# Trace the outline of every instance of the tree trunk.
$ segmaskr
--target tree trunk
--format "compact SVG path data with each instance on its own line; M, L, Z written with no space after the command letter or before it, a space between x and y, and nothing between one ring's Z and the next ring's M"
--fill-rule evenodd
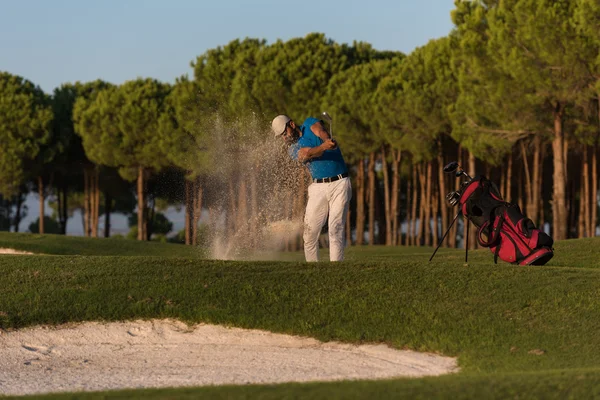
M596 228L598 205L598 184L597 161L597 148L598 147L594 146L592 154L592 162L591 160L592 168L592 182L591 193L592 197L591 210L591 225L589 235L591 237L596 237Z
M505 191L506 185L506 174L504 169L502 169L500 173L500 177L499 188L501 196L505 201L506 199L506 189Z
M477 174L476 167L476 159L473 153L469 151L468 155L469 159L469 168L470 170L469 175L474 178ZM469 249L477 249L479 246L476 237L476 235L470 231L469 238ZM466 223L469 223L468 220L465 220Z
M566 169L564 156L565 144L562 122L562 109L560 105L557 105L554 115L554 137L552 142L553 156L553 165L554 169L553 174L553 196L552 211L553 219L552 230L554 240L561 240L566 239L567 226L566 197Z
M532 218L533 212L533 208L535 207L535 203L533 197L533 193L536 189L533 184L531 176L527 151L525 146L524 141L520 141L521 155L522 157L525 176L525 188L524 186L526 201L526 209L522 209L526 212L527 217ZM535 165L535 159L534 162Z
M512 170L513 160L512 153L508 153L508 163L506 173L506 186L504 199L508 202L512 202L513 201L512 190Z
M92 237L97 238L98 236L99 214L100 193L99 184L99 171L97 166L92 174L93 186L93 196L92 219L92 224L91 222L92 230Z
M433 192L432 190L431 204L432 226L432 246L437 247L440 238L439 229L439 208L440 202L439 185L434 185Z
M417 246L423 246L423 238L425 229L425 210L427 207L428 202L426 191L426 178L425 173L422 162L417 165L417 177L419 182L420 198L420 203L418 221Z
M548 199L543 196L542 192L544 176L544 163L546 156L546 147L540 144L540 153L539 174L539 178L540 176L539 183L539 207L538 222L538 226L542 227L546 222L545 203Z
M392 162L392 169L393 173L392 182L391 210L392 224L392 245L396 246L401 244L399 238L401 235L399 223L399 212L400 172L401 150L392 150L393 161Z
M569 180L567 184L567 209L568 227L566 233L566 239L573 238L577 237L577 208L580 204L576 204L576 196L579 192L575 186L574 180Z
M199 222L201 217L203 201L203 189L199 176L195 182L192 186L194 188L193 199L192 204L193 202L192 219L191 221L192 225L192 244L195 246L199 244L199 237L198 232Z
M384 198L385 220L386 231L385 240L385 245L388 246L392 245L392 221L391 204L389 182L389 178L388 163L387 163L385 147L386 146L382 145L381 150L382 168L383 172L384 188Z
M368 204L369 208L368 217L368 223L369 227L368 234L368 244L373 246L375 237L375 174L375 152L371 152L369 155L368 170Z
M524 187L523 180L523 174L518 174L517 177L517 202L520 209L521 210L525 210L523 200L524 195L523 194L523 185Z
M112 199L110 195L106 190L104 193L104 199L105 203L104 212L105 221L104 226L104 237L106 238L110 238L111 220Z
M591 197L589 181L590 177L589 165L588 148L587 146L584 146L583 153L583 168L582 175L583 182L582 189L584 195L580 196L581 202L580 213L582 216L583 224L580 225L579 236L582 237L587 237L590 231L591 223L590 219L591 217Z
M542 188L541 175L542 164L543 160L541 158L541 138L537 134L534 139L533 173L531 204L528 211L528 212L532 213L527 216L538 225L540 211L539 207Z
M65 235L66 235L67 230L68 216L68 186L65 182L62 187L62 203L63 201L62 210L61 225L61 233Z
M145 172L142 166L138 167L137 189L138 211L137 209L138 217L138 234L137 239L141 241L147 240L146 223L147 212L146 209L146 201Z
M406 246L411 246L412 218L412 201L411 197L412 189L412 177L410 172L407 179L406 192L405 196L406 200L406 232L404 242L403 244Z
M384 244L386 235L387 228L385 222L385 211L383 201L384 194L382 192L381 186L379 182L379 178L377 174L375 174L375 230L376 228L375 244Z
M469 163L469 174L471 177L475 177L477 175L476 166L476 159L473 153L469 151L469 159L468 157Z
M440 194L439 195L440 200L441 216L441 223L442 235L446 232L449 223L448 212L448 206L444 200L445 196L448 191L446 187L446 178L442 168L441 167L445 165L440 142L439 146L438 157L437 155L439 165L438 172L438 177Z
M411 220L411 224L410 243L413 247L417 245L417 234L416 236L417 228L417 212L418 192L419 188L418 175L417 164L412 164L412 173L413 177L412 182L412 199Z
M91 229L89 224L90 220L90 182L89 169L85 166L84 171L84 205L83 216L84 232L84 236L89 237L91 233Z
M23 195L21 191L19 191L17 196L16 203L16 212L14 221L15 231L15 232L19 232L19 227L21 220L21 213L23 201Z
M358 163L357 172L357 195L356 202L357 206L356 223L356 245L360 246L364 244L365 213L365 165L364 158L361 158Z
M426 165L426 175L425 210L424 225L425 245L430 247L431 243L431 233L432 199L433 196L432 191L432 182L433 178L432 173L432 161L428 161Z
M63 211L63 192L61 187L57 187L56 198L57 196L57 205L58 211L57 209L58 219L59 229L59 233L64 235L66 230L62 229L64 228Z
M193 233L192 229L193 225L193 183L186 179L185 179L184 183L185 203L185 214L184 223L185 241L185 245L192 245L192 241Z
M40 200L39 207L39 232L40 234L44 234L44 224L45 208L45 204L44 185L43 180L41 176L38 176L38 192Z

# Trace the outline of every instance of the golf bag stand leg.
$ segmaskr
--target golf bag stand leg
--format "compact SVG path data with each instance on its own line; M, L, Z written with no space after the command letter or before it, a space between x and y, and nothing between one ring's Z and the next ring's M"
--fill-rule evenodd
M439 248L448 234L453 225L454 224L461 213L461 211L460 209L449 226L443 236L435 250L429 260L430 261L432 260Z
M470 218L467 218L466 223L466 228L465 226L466 231L465 250L465 263L469 262L468 261L468 256L469 238L469 234Z

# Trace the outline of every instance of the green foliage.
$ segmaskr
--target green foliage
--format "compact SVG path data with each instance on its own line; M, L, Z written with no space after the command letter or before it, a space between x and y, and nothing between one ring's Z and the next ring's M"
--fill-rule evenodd
M99 90L93 101L84 101L76 103L74 117L77 122L77 129L83 140L83 145L87 155L95 163L119 168L120 174L126 179L133 180L137 175L137 166L159 170L166 166L166 158L163 152L163 138L160 134L159 123L161 114L164 110L164 101L169 91L169 86L152 79L138 79L134 81L129 81L117 88L109 87Z
M10 231L13 223L13 204L10 198L8 199L0 195L0 231Z
M353 66L334 75L327 87L327 94L324 99L323 108L327 110L334 119L334 124L336 128L335 137L339 141L345 153L349 158L362 157L377 149L381 145L384 135L380 130L386 131L391 128L382 124L377 112L377 106L375 98L377 89L381 80L390 73L392 69L400 63L403 57L402 53L398 53L389 59L378 59Z
M375 58L390 57L387 53L378 55L367 43L356 43L352 46L338 44L327 38L321 33L312 33L302 38L294 38L284 42L280 40L265 48L258 54L256 63L259 69L252 87L252 95L257 100L260 110L271 118L278 113L285 113L299 120L319 112L328 83L336 74L352 66Z
M209 106L209 102L202 94L200 87L196 82L185 79L179 79L165 100L165 112L160 115L159 127L163 141L163 150L166 154L167 159L174 165L187 172L188 178L192 179L210 170L214 149L212 119L211 117L214 113Z
M168 237L168 242L171 243L175 243L184 244L185 242L185 229L183 229L179 231L178 230L177 234L169 238Z
M208 224L201 223L203 224L199 224L197 231L197 240L200 245L209 245L210 235L210 229ZM170 243L178 243L182 244L185 243L185 231L186 230L182 229L175 235L166 240Z
M452 38L445 38L431 41L425 46L416 49L401 62L386 73L377 89L375 118L386 141L394 147L410 152L416 160L430 160L436 153L436 144L440 135L450 133L452 129L447 109L454 103L457 93L457 80L451 67L451 56Z
M453 40L457 51L452 52L452 63L454 72L458 79L459 90L456 102L449 107L453 128L452 137L477 157L484 159L493 165L499 163L510 150L513 143L528 133L527 129L537 132L544 131L537 123L537 111L524 104L524 99L515 92L516 84L511 76L503 72L488 49L490 35L489 14L495 5L479 1L473 2L465 2L459 1L453 13L453 19L457 27L457 32Z
M597 59L598 47L593 42L590 29L583 23L589 14L593 16L594 7L584 1L580 2L541 0L513 0L501 2L489 1L456 1L457 7L453 14L460 52L456 52L454 62L460 82L460 93L452 111L455 139L478 156L485 154L501 155L509 151L515 141L527 135L540 134L546 139L552 135L554 130L554 117L577 113L572 107L577 103L587 105L591 98L597 98L597 94L588 92L597 80L596 75L588 73L595 69L590 61ZM580 134L578 138L589 141L589 135ZM499 162L498 157L493 157L492 162ZM572 127L567 133L574 132Z
M44 234L60 234L60 225L56 219L46 215L44 217ZM38 217L35 221L30 224L28 228L29 232L34 233L39 233L39 228L40 218Z
M163 213L159 212L154 212L154 218L147 223L152 224L152 230L153 234L161 234L166 235L171 232L173 228L173 224ZM138 219L137 214L131 214L128 218L128 223L129 227L137 229ZM131 232L130 234L127 236L131 236ZM137 237L137 230L136 235Z
M256 55L265 45L265 40L247 38L243 40L236 39L224 46L209 50L197 58L192 64L196 84L201 97L206 101L206 107L214 113L217 112L227 119L235 117L234 113L252 110L254 101L250 95L249 86L255 73Z
M93 100L101 90L113 86L103 81L97 80L83 84L78 82L64 84L54 90L52 98L52 106L54 117L52 128L52 134L55 139L57 153L51 165L45 166L46 170L50 169L53 173L53 184L58 187L78 187L83 179L82 173L79 173L82 165L89 165L90 162L84 150L79 130L78 117L82 109ZM74 111L78 102L79 112Z
M49 141L52 118L49 97L37 86L24 78L0 71L0 154L0 193L8 196L16 194L20 185L24 182L26 175L26 165L37 157L42 146Z

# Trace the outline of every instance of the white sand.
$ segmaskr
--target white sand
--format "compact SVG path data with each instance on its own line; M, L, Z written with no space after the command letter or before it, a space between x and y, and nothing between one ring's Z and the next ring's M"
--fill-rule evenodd
M324 343L312 339L260 331L201 324L191 327L174 320L155 320L112 323L91 322L54 327L37 327L11 331L0 331L0 395L19 395L58 392L87 391L133 388L175 387L230 384L269 383L412 377L444 374L458 371L456 359L432 354L396 350L384 345L351 345L332 342Z
M0 248L0 254L10 254L15 255L15 254L19 255L28 254L34 254L34 253L23 251L16 250L8 248Z

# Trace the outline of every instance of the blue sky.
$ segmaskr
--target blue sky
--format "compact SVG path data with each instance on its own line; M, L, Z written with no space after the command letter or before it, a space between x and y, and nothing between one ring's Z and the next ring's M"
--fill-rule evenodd
M453 28L449 13L454 7L453 0L309 0L297 1L253 0L35 0L0 0L0 70L23 76L50 93L63 83L101 79L117 84L139 77L151 77L170 83L183 74L193 75L190 62L209 49L225 45L235 39L248 37L264 39L269 43L303 36L312 32L321 32L338 43L367 42L378 50L396 50L408 53L432 39L446 36ZM38 218L38 196L30 195L27 200L28 215L20 225L21 231L27 230L30 222ZM82 235L81 215L76 214L68 223L68 234ZM175 225L174 233L183 228L182 213L173 211L167 215ZM113 229L123 233L128 230L125 218L114 216Z
M445 36L453 29L449 13L454 7L453 0L314 0L294 1L256 0L252 1L230 0L0 0L0 70L20 75L32 81L48 93L63 82L88 81L100 78L117 84L139 77L151 77L167 82L174 82L175 78L184 74L192 75L190 62L209 49L224 45L234 39L248 37L266 39L268 43L303 36L311 32L321 32L338 43L367 42L380 50L397 50L407 53L431 39Z

